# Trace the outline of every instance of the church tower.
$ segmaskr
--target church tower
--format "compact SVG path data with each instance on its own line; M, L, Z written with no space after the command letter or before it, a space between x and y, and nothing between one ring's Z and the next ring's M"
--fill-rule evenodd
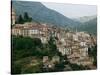
M16 16L15 11L12 6L11 10L12 8L11 15L11 25L14 25L16 20Z

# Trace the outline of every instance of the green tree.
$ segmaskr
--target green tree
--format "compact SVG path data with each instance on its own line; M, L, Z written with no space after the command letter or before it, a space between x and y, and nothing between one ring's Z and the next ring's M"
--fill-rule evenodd
M19 15L17 23L19 24L23 24L24 23L24 19L23 19L22 15Z
M21 72L21 65L20 64L12 63L11 73L14 74L20 74Z
M61 61L60 63L56 63L55 66L55 71L63 71L65 67L63 63Z
M58 50L57 52L57 47L55 43L55 39L52 37L50 37L50 40L48 42L49 45L48 45L52 53L53 54L57 54Z
M36 65L34 66L26 67L22 69L22 73L26 74L27 73L38 73L42 72L41 65Z
M13 36L12 39L12 44L11 42L12 46L12 56L13 56L12 58L13 60L17 60L24 57L32 56L43 57L41 56L49 54L48 48L46 48L44 47L43 49L43 45L40 39L38 38L31 38L27 37L15 36L17 37Z
M29 18L28 13L26 11L24 14L24 21L27 22Z
M32 17L30 17L28 21L31 22L32 22Z
M32 20L31 16L30 18L27 12L25 12L24 15L24 22L31 22Z
M97 65L97 45L93 46L95 47L89 48L88 47L88 52L89 56L93 58L94 59L93 63L96 67Z

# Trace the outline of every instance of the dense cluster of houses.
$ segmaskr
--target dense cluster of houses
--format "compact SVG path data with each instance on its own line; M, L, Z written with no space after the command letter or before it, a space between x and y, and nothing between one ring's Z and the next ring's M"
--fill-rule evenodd
M12 17L13 15L12 20L12 26L13 24L11 31L12 33L10 34L18 36L20 35L25 37L27 36L33 38L40 38L43 44L44 43L48 43L49 38L50 40L50 36L51 36L55 38L55 44L57 45L58 51L62 53L62 55L67 55L68 58L71 63L75 63L81 65L79 64L84 65L89 65L93 64L93 59L88 56L88 48L90 48L94 46L95 46L96 42L96 37L93 36L85 32L78 32L66 31L62 28L58 28L53 26L50 26L46 24L42 24L34 22L29 22L22 24L15 24L15 14L13 10L12 13L13 11L12 15L13 13ZM46 60L44 61L48 60L48 57L44 57L43 60ZM56 57L53 60L58 58ZM58 59L59 61L59 58Z
M92 64L93 60L93 59L89 57L88 53L88 49L94 46L95 46L96 42L96 38L84 32L68 32L64 34L64 37L63 34L58 34L60 35L57 42L56 41L57 45L59 52L60 52L64 55L67 55L68 58L71 63L77 63L78 65L82 64L80 65L87 65Z
M44 56L43 59L43 68L45 69L50 68L54 68L55 64L55 63L59 63L60 61L60 57L58 56L53 56L51 60L50 60L48 56Z
M16 25L12 27L12 35L14 35L19 36L17 35L21 36L28 37L26 36L33 38L40 38L42 42L42 43L46 43L48 39L49 35L49 31L50 29L47 25L43 24L42 25L35 23L27 23L23 24L14 24Z

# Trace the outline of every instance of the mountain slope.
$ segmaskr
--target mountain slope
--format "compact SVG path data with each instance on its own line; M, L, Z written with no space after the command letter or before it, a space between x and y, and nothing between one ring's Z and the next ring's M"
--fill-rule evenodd
M87 31L87 32L92 34L97 35L97 18L93 18L93 19L88 21L88 22L83 23L82 25L77 27L79 31Z
M95 16L97 15L93 15L91 16L85 16L73 19L73 20L78 21L82 23L84 23L89 21L97 17Z
M24 13L24 12L28 12L29 16L32 16L33 20L33 21L44 22L42 23L47 23L59 26L67 26L72 27L78 25L79 24L81 24L70 19L59 13L44 6L42 3L38 2L34 2L20 1L12 1L12 5L13 7L16 11L17 16Z

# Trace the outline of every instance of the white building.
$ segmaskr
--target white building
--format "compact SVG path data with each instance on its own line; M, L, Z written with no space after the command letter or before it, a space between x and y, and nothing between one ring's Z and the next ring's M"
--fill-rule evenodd
M78 41L78 35L74 34L73 35L73 39L74 41Z

